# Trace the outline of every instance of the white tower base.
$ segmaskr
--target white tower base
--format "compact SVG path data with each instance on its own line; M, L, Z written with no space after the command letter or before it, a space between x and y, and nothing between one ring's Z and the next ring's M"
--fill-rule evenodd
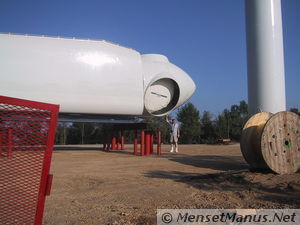
M283 37L282 30L281 0L245 0L246 17L247 45L248 80L248 93L249 113L253 114L264 111L274 113L286 110L285 84L284 67Z

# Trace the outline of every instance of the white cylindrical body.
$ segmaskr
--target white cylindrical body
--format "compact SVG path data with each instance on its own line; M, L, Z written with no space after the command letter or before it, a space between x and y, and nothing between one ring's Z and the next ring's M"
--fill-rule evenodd
M133 50L115 45L104 41L75 40L71 39L41 37L18 35L7 35L3 34L1 37L0 69L1 79L0 89L2 95L51 103L60 104L61 112L89 113L94 114L100 112L104 114L111 114L111 112L117 112L120 114L140 114L143 110L143 86L141 85L143 78L141 75L142 67L140 61L140 54Z
M246 18L247 48L248 78L248 93L249 113L254 114L261 111L274 113L286 110L285 83L283 42L281 4L281 0L245 0Z
M60 104L60 111L66 113L124 115L164 115L185 102L195 92L195 84L187 74L168 61L167 57L153 54L147 55L142 55L137 51L104 41L83 40L73 39L18 35L0 34L0 94L7 96L56 104ZM162 85L154 87L155 91L149 91L155 81ZM162 82L158 81L163 78ZM170 85L175 87L169 88Z

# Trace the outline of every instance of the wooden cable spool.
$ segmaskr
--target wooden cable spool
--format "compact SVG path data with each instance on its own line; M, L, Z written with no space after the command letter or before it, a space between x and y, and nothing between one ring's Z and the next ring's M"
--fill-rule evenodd
M271 117L274 114L266 112L262 112L254 115L248 120L243 129L241 139L240 146L241 144L241 150L245 160L249 164L251 168L260 169L266 169L267 167L262 155L260 145L261 147L261 138L263 131L263 129L266 123Z
M252 169L270 169L275 172L281 174L288 174L297 172L300 167L300 116L294 113L285 111L277 113L274 115L270 113L264 112L256 114L248 120L243 129L241 141L241 150L245 159Z

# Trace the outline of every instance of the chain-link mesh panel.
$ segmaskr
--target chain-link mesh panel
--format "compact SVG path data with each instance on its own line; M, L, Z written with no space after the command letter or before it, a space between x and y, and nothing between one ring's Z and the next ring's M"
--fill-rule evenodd
M46 165L44 165L46 150L49 145L49 141L48 137L52 122L53 111L26 106L26 103L21 105L13 104L3 103L0 96L0 224L6 225L19 224L35 224L38 206L41 196L40 190L41 182L47 182L42 180L43 170L45 166L50 166L50 162Z

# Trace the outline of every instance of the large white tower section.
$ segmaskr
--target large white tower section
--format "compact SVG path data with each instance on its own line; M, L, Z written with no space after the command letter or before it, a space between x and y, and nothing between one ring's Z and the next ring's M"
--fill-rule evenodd
M248 93L249 113L252 114L263 111L274 113L286 110L285 84L284 63L283 37L282 30L281 0L245 0L246 18L247 48L248 78Z

